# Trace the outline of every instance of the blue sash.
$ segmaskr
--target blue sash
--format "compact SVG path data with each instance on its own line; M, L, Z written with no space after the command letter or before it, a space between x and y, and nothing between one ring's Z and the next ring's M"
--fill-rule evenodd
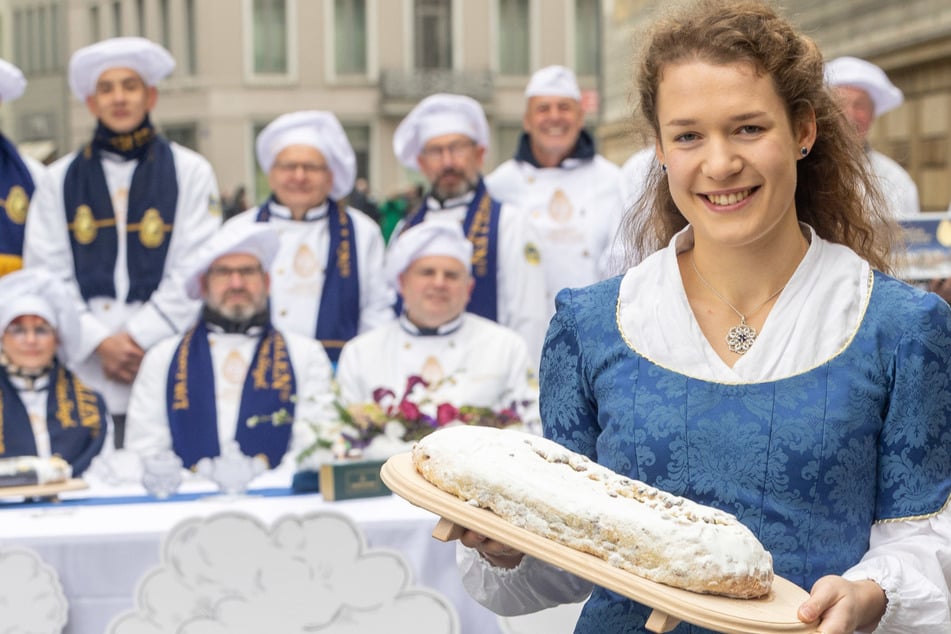
M497 291L498 255L498 238L501 203L490 198L480 177L473 199L469 204L463 223L463 229L469 241L473 244L472 273L476 282L466 310L473 313L494 321L498 321L498 295ZM424 221L427 210L425 200L422 205L406 222L406 229ZM397 313L401 312L402 298L397 301Z
M279 465L289 446L295 409L296 381L285 338L270 324L261 335L243 387L235 437L243 453L250 456L264 454L271 468ZM206 322L200 319L197 324L184 335L175 353L167 375L166 403L173 448L186 467L191 468L202 458L219 456L220 452L215 394L215 381Z
M178 196L178 186L172 149L168 141L159 136L153 136L148 142L133 175L128 201L126 255L130 286L126 302L147 301L162 279L170 239L165 237L172 232ZM94 142L78 153L66 172L64 184L64 201L77 280L84 300L99 296L115 298L114 273L118 244L115 216L100 158L101 144Z
M323 288L319 305L315 337L323 346L332 363L337 363L343 345L357 334L360 314L360 294L357 253L352 219L345 209L340 208L335 201L328 199L327 215L330 240ZM257 222L267 222L270 218L269 204L273 199L273 195L258 209Z
M80 476L103 447L105 435L103 431L106 412L104 401L96 392L88 388L64 367L57 362L50 372L51 384L48 389L47 406L47 428L50 438L51 453L59 456L72 465L74 476ZM28 414L16 388L12 384L5 371L0 370L0 417L0 431L0 457L37 456L37 449Z
M32 176L16 148L5 136L0 135L0 203L6 212L0 217L0 276L22 268L22 253L25 222L29 204L34 192L35 186Z

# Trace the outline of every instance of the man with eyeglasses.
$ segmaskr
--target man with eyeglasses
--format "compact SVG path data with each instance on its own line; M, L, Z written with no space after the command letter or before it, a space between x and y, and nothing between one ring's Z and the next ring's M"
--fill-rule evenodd
M393 140L395 154L403 166L420 171L430 186L420 207L409 214L393 235L432 218L450 219L461 223L466 237L473 244L472 271L475 285L465 310L506 326L520 334L528 347L531 359L537 368L547 325L544 278L535 236L526 216L518 209L500 203L488 195L481 173L489 138L488 124L481 105L470 97L450 94L435 94L421 101L397 127Z
M271 195L260 207L251 208L228 221L243 224L258 222L273 225L280 237L280 246L272 272L271 316L277 328L315 338L321 342L333 362L337 361L343 344L357 334L394 319L392 308L393 297L382 276L384 244L379 226L361 211L344 205L342 201L353 188L356 172L356 162L354 152L338 119L331 113L323 111L299 111L280 116L261 131L256 140L257 159L262 170L267 174Z
M103 395L116 423L116 445L122 447L124 420L131 386L145 352L159 341L182 331L194 318L199 304L186 298L182 284L184 266L190 256L220 225L220 202L215 176L209 162L195 152L163 138L153 126L149 116L158 99L157 83L172 72L176 63L166 49L141 37L121 37L102 41L75 51L69 62L69 84L74 95L84 103L97 122L92 140L79 150L60 159L50 167L51 187L38 189L27 221L24 254L25 267L44 267L64 280L80 311L82 352L76 370L81 379Z
M202 458L220 455L223 443L235 439L246 456L265 455L269 466L293 474L296 455L315 440L311 426L332 419L331 365L321 345L314 339L281 330L273 324L268 310L269 272L279 247L279 236L269 224L227 222L195 257L190 258L191 270L185 281L189 296L203 301L200 319L182 335L164 340L146 354L133 388L129 407L126 447L146 457L171 448L189 469Z
M554 297L562 288L585 286L619 273L620 247L615 241L623 213L618 167L596 152L594 140L584 127L585 117L581 102L581 93L574 72L563 66L544 67L532 75L525 92L526 105L522 123L524 130L513 158L505 162L486 177L486 186L493 197L516 206L526 214L538 234L546 280L548 315L554 314Z

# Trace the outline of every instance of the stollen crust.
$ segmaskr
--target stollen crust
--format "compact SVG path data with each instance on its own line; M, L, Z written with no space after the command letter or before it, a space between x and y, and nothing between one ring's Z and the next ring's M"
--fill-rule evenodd
M7 487L31 485L40 485L67 481L72 476L72 467L59 456L52 456L48 458L42 458L35 456L19 456L0 459L0 487Z
M596 556L613 565L653 581L696 592L750 599L768 594L773 579L772 558L749 529L728 513L695 503L618 474L552 441L523 432L482 427L457 426L441 429L420 440L411 452L416 470L431 484L476 506L486 508L512 524L559 543Z

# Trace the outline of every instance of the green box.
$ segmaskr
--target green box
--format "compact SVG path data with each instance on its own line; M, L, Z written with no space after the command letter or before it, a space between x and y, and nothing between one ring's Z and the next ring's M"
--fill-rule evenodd
M391 491L387 488L380 477L380 470L385 460L345 460L321 464L320 473L320 492L324 499L330 501L374 497L390 495Z

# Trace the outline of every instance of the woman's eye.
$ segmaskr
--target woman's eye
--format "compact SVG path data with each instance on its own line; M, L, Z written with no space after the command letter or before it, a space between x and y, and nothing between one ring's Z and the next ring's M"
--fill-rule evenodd
M694 133L684 133L674 137L675 142L683 143L690 142L697 140L698 136Z

